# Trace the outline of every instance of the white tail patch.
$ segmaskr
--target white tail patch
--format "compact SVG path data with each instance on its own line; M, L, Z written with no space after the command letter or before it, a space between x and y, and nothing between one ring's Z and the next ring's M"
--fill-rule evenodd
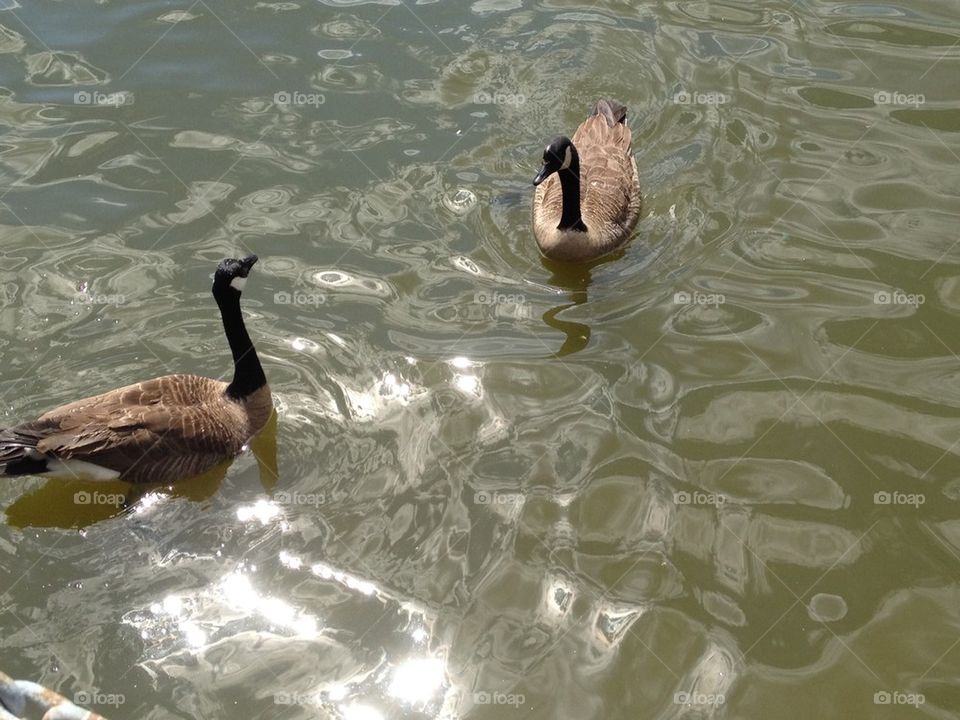
M41 473L45 477L54 477L68 479L74 479L98 481L106 481L118 479L120 472L91 463L74 459L63 460L47 457L47 472Z
M569 168L572 162L572 150L569 144L566 148L564 161L560 168L561 170Z
M230 285L232 288L242 291L247 281L247 278L237 276L239 277L232 278Z

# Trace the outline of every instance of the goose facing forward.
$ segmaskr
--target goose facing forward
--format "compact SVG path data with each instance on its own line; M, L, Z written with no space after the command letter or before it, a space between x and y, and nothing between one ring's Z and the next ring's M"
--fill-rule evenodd
M234 376L229 383L198 376L182 374L163 376L69 403L41 415L38 419L0 431L0 475L36 475L93 480L115 480L164 483L196 475L239 453L245 443L265 425L272 412L271 394L258 357L246 329L240 306L241 290L257 257L252 255L244 259L224 259L217 268L212 288L234 360Z
M626 107L614 101L600 99L594 106L590 116L577 128L572 140L564 136L556 138L545 148L542 167L533 182L536 187L533 205L534 234L541 252L547 258L564 261L581 261L593 259L611 252L627 241L640 216L642 203L638 169L631 151L631 130L625 125Z

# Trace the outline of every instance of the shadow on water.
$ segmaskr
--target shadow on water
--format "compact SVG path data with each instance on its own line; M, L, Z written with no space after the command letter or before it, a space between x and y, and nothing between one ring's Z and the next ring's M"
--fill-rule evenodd
M105 520L134 512L147 495L158 493L168 497L181 497L199 502L212 497L219 488L235 458L225 460L205 473L171 484L134 484L116 481L109 482L49 480L35 490L20 497L6 509L7 522L14 527L43 527L84 528ZM278 481L277 444L277 415L275 411L264 428L250 443L249 447L257 460L260 482L269 494Z

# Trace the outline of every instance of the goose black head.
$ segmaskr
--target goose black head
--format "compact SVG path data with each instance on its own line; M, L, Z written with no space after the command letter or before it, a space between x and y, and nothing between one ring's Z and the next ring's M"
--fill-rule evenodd
M576 163L576 153L572 141L564 136L556 138L547 145L543 154L543 164L539 172L532 182L535 186L540 184L552 174L569 168Z
M259 260L255 254L242 259L227 258L220 262L214 276L213 291L214 295L225 296L232 291L239 295L242 291L251 268Z

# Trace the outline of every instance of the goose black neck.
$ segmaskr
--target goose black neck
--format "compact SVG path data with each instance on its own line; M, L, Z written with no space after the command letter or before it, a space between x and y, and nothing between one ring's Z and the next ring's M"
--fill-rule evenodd
M572 230L586 232L587 228L582 221L580 199L580 169L579 156L574 146L570 144L571 160L569 167L558 171L562 193L562 211L557 230Z
M239 294L228 290L225 296L216 298L220 310L225 333L231 350L234 362L234 376L227 389L227 394L233 399L243 399L266 384L266 379L257 354L245 326L239 300Z

